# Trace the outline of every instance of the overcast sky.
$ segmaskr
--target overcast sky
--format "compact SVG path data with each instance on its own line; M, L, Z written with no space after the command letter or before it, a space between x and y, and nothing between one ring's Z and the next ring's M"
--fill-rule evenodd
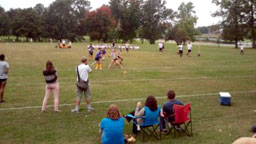
M170 8L171 8L176 11L181 3L184 2L186 3L190 1L194 3L196 14L198 18L197 26L207 26L218 23L220 19L218 18L213 18L211 15L212 13L218 9L213 3L212 5L212 0L166 0L167 2L167 7ZM34 7L37 3L41 3L44 4L45 7L48 7L54 0L0 0L0 4L2 8L3 6L5 10L9 10L11 8L23 8ZM98 8L104 4L108 4L109 0L89 0L91 3L92 10Z

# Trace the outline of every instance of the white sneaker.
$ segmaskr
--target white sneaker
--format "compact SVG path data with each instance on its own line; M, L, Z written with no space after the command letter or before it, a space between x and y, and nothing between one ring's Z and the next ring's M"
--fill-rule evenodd
M89 109L88 107L88 112L90 112L94 110L91 106Z
M74 109L70 111L73 113L79 113L79 110Z
M137 125L137 131L140 131L141 130L140 125Z

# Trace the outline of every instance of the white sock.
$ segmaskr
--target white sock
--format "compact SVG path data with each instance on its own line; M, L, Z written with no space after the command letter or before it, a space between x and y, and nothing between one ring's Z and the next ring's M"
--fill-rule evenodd
M78 104L75 108L76 111L79 111L79 107Z

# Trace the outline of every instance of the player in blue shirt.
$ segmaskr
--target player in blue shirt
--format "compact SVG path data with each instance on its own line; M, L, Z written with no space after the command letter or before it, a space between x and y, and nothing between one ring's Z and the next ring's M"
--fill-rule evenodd
M103 68L102 64L101 64L100 60L102 57L102 53L101 48L99 48L95 58L96 64L96 65L95 69L99 69L102 70Z

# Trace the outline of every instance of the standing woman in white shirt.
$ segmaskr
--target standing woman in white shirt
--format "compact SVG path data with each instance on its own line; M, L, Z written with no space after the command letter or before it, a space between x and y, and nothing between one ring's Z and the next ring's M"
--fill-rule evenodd
M190 43L189 41L187 47L188 51L187 55L190 57L191 57L192 47L191 41Z
M0 54L0 103L2 103L6 101L2 98L4 98L4 92L8 77L9 65L5 60L5 56L4 54Z
M55 68L54 67L53 63L51 61L47 61L46 65L46 69L43 72L43 74L45 78L46 83L45 90L45 96L43 100L42 107L42 111L43 113L46 109L46 105L50 96L51 92L53 93L54 97L54 110L55 112L59 112L58 106L59 102L59 85L58 81L57 72Z

